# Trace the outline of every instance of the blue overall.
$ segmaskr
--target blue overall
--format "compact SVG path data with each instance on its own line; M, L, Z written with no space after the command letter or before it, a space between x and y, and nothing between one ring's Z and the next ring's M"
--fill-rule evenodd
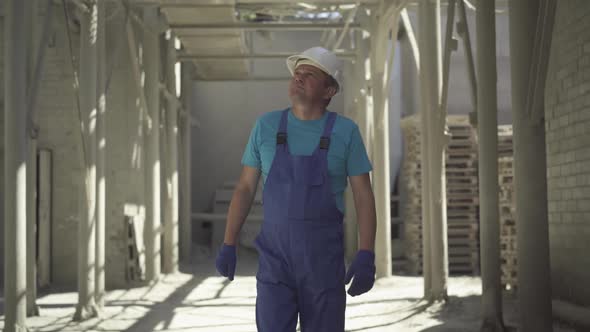
M257 278L256 322L259 332L295 332L299 313L302 332L343 332L346 300L344 278L345 273L343 239L343 214L336 206L331 189L327 158L331 133L337 113L329 112L320 142L311 156L301 156L291 155L287 141L287 117L289 110L285 110L282 114L277 135L276 153L264 186L263 198L264 220L261 230L255 241L259 256L259 266Z

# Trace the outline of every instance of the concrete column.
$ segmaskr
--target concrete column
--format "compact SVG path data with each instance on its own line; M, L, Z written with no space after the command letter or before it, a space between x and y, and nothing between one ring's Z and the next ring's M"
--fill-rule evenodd
M106 66L106 40L105 1L98 1L97 44L97 94L98 98L97 103L98 108L96 124L96 151L97 155L96 164L96 179L97 183L96 192L96 272L95 297L96 303L99 308L104 307L105 287L105 253L106 205L106 149L107 145L106 136Z
M350 186L347 187L344 193L344 202L345 206L344 225L345 232L344 238L345 258L348 260L352 260L358 249L357 240L356 210L354 204L354 197ZM357 99L358 91L360 86L359 82L360 78L355 76L356 70L356 64L348 63L345 66L343 73L344 81L344 95L345 115L347 116L357 123L359 115Z
M37 188L37 138L28 137L27 148L28 153L27 164L27 189L26 193L27 199L27 251L26 259L27 263L27 316L39 316L39 310L36 303L37 291L37 261L36 257L37 247Z
M498 169L497 104L496 36L495 29L495 7L494 2L479 0L477 6L476 16L477 48L477 75L479 82L477 86L478 137L479 141L479 186L480 208L480 239L482 290L482 331L504 331L502 312L502 295L500 275L500 242Z
M178 102L168 98L166 105L166 114L167 158L166 177L167 181L166 200L166 212L164 240L164 273L174 273L178 272L179 250L178 242L179 236L179 202L178 169ZM166 55L165 82L166 88L172 95L176 95L176 78L175 74L176 54L174 34L169 30L165 43Z
M38 10L38 4L36 0L30 0L25 2L27 15L25 16L29 48L27 54L28 60L27 77L27 113L29 122L27 126L28 136L27 148L28 152L27 167L27 186L26 190L27 200L27 268L27 316L36 316L40 313L36 304L37 290L36 246L37 222L36 186L37 184L37 130L35 121L32 117L33 109L36 105L30 103L35 99L30 94L33 90L33 84L39 84L34 82L35 79L41 79L35 77L36 58L38 53L38 30L37 26Z
M380 17L371 32L371 76L373 89L374 105L373 121L374 125L373 175L372 181L375 198L377 229L375 242L376 274L378 278L391 276L392 272L391 243L391 218L390 214L391 204L389 159L389 116L388 111L389 89L387 89L389 76L387 71L391 68L387 56L387 48L380 45L389 43L388 36L390 26L387 21L388 17Z
M26 165L27 161L26 102L26 83L27 73L26 69L27 39L25 33L26 21L22 19L25 15L26 1L20 0L8 0L3 2L4 6L4 39L5 43L4 66L5 91L4 112L5 157L4 190L4 222L5 245L4 272L4 332L27 332L26 323L26 261L26 208Z
M145 82L145 89L149 118L146 130L146 182L145 186L146 192L146 222L144 230L146 253L146 281L153 282L159 280L161 269L161 255L160 246L162 226L161 222L160 163L160 139L159 135L160 119L160 105L159 72L160 56L159 33L151 30L144 30L143 39ZM157 7L147 6L144 10L144 20L147 26L153 27L157 21L159 13Z
M534 0L509 1L509 15L512 101L514 136L514 181L516 201L517 241L518 277L519 281L518 294L519 327L522 332L537 332L552 331L552 318L548 228L545 123L530 117L527 113L526 104L529 81L529 70L532 57L539 2Z
M78 321L89 319L98 315L98 310L95 300L95 289L96 273L95 269L96 243L96 145L97 89L97 17L98 13L96 0L88 2L89 13L81 13L80 64L80 107L84 118L85 135L85 159L86 163L84 204L82 206L87 210L83 212L84 217L79 225L78 252L78 287L79 297L74 319Z
M49 285L51 280L50 267L51 258L50 254L51 246L51 176L52 172L51 163L51 151L46 149L39 150L39 171L38 203L39 229L38 227L39 240L38 279L40 287L44 287Z
M179 227L180 235L180 250L181 258L185 261L190 261L192 246L191 198L191 147L191 120L192 104L191 106L192 89L191 64L184 62L181 66L181 97L182 105L186 113L184 115L180 124L180 128L182 133L181 142L181 149L182 159L181 163L180 184L181 203L180 214L181 214Z
M446 217L445 162L444 149L445 140L444 129L446 119L440 108L441 82L440 9L440 0L434 1L422 1L419 5L419 12L420 72L422 100L421 109L423 125L422 130L422 148L428 155L428 159L422 161L422 173L428 172L427 187L423 189L422 205L429 204L426 219L423 231L431 233L425 235L425 250L430 249L430 286L424 290L430 289L427 300L443 300L447 299L448 257ZM429 244L430 248L426 248Z

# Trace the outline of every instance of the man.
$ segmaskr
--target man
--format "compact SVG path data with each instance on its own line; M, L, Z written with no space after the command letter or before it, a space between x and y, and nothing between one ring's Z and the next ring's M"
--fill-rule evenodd
M347 293L355 297L372 289L375 280L374 245L376 228L375 205L369 175L372 169L357 126L353 121L326 109L331 99L341 88L341 61L332 53L320 47L315 47L287 59L287 65L293 76L289 86L290 109L267 113L258 119L251 133L242 161L244 166L229 208L224 242L216 261L217 271L233 281L236 263L236 238L249 211L262 172L264 181L263 201L264 221L255 242L259 255L259 266L257 278L256 320L260 332L295 332L299 313L302 332L344 332L344 317L346 301L345 285L352 281ZM343 195L348 178L351 184L359 223L359 250L345 277L343 231Z

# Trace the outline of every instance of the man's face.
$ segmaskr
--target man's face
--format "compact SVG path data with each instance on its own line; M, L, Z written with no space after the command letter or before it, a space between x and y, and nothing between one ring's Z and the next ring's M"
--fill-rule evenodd
M335 88L329 86L328 82L329 76L318 68L310 65L303 64L296 67L289 86L289 96L293 102L297 102L307 104L316 104L331 98L335 93Z

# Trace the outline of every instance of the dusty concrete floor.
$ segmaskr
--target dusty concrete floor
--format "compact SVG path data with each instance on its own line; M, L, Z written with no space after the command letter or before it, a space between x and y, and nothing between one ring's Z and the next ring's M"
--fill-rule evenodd
M184 268L184 273L165 276L161 282L153 286L126 290L116 290L108 292L106 306L101 317L81 323L71 322L77 300L77 293L53 293L42 297L38 300L41 316L27 319L27 324L31 331L124 331L128 332L167 331L247 332L256 331L254 310L256 290L254 273L256 268L256 259L253 254L243 251L239 253L237 276L231 284L215 274L212 255L202 250L193 260L193 264ZM479 279L471 277L452 277L449 281L450 302L446 305L438 304L427 306L420 298L422 294L422 278L395 276L390 278L378 280L373 290L363 296L347 299L346 332L360 331L383 332L387 331L462 332L478 331L481 287ZM505 320L508 324L515 325L516 317L515 299L507 295L504 300ZM574 332L574 330L555 323L554 332ZM4 327L2 315L0 327Z

